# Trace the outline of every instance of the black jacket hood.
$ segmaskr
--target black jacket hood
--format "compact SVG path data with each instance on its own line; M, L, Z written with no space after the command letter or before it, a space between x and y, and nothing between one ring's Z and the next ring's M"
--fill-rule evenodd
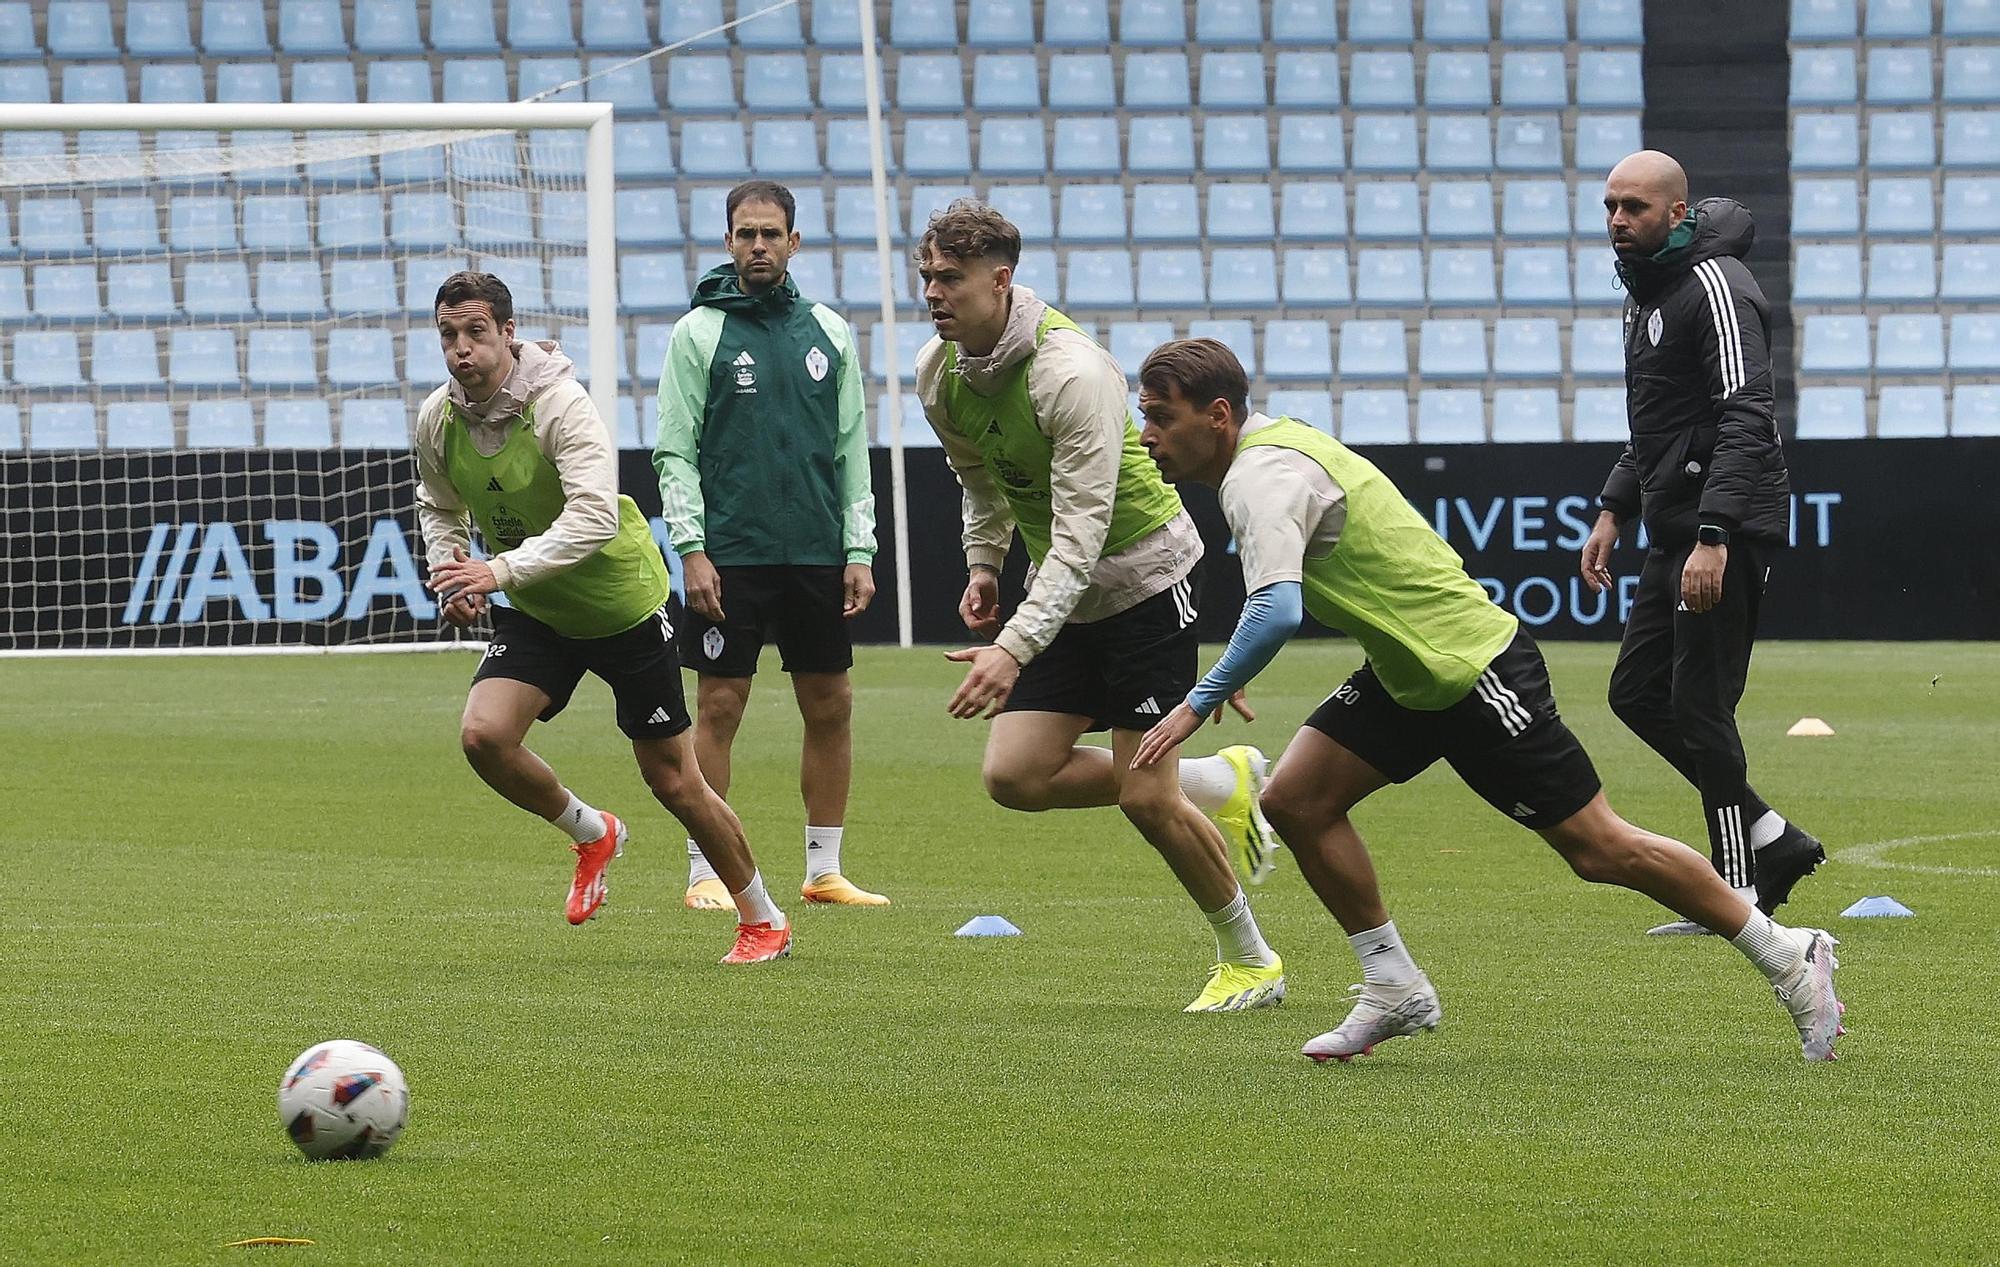
M1693 206L1681 223L1671 231L1664 247L1651 257L1629 261L1619 258L1615 268L1629 293L1644 303L1701 261L1726 256L1745 258L1755 244L1755 223L1748 209L1728 198L1708 198Z

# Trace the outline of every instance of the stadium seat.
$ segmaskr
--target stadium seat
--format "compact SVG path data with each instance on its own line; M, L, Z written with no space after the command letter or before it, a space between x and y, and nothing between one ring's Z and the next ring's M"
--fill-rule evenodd
M1575 305L1579 307L1621 307L1626 293L1615 272L1615 255L1600 242L1576 249L1572 254L1572 274Z
M47 68L39 64L0 65L0 103L15 104L48 104L52 100Z
M442 100L449 102L506 102L513 96L509 90L505 63L497 59L461 59L448 60L444 64L442 83Z
M1867 166L1884 169L1929 169L1936 165L1936 154L1933 117L1929 111L1870 111Z
M408 449L411 439L409 414L406 403L400 399L345 399L340 405L339 447L346 449Z
M1503 0L1501 20L1501 41L1511 44L1564 44L1569 38L1567 7L1562 0Z
M1625 371L1622 321L1618 318L1591 318L1579 317L1573 323L1570 334L1570 364L1572 376L1579 379L1623 379Z
M806 250L793 257L788 266L788 273L803 296L819 301L831 301L837 296L831 252ZM873 301L879 303L879 296Z
M1340 404L1339 437L1343 444L1354 446L1405 444L1411 441L1409 403L1403 389L1358 388L1343 391Z
M18 243L21 253L28 256L57 257L86 254L91 250L85 236L83 204L79 199L67 197L22 198L18 208Z
M302 328L254 328L248 334L246 348L246 380L252 388L279 389L307 389L316 387L320 381L315 358L312 331Z
M1551 443L1562 441L1560 401L1554 388L1499 388L1494 391L1491 416L1491 439L1500 443Z
M1959 383L1955 388L1951 405L1950 433L1954 436L2000 436L2000 385Z
M1433 240L1470 239L1490 242L1496 235L1493 208L1493 193L1490 183L1484 180L1466 181L1433 180L1429 185L1427 199L1427 235Z
M264 405L264 447L272 449L322 449L332 447L332 434L328 404L322 400L271 400ZM190 420L190 444L192 448L192 410Z
M1982 312L1955 314L1950 321L1949 366L1954 374L1991 374L2000 371L2000 315Z
M255 422L252 404L246 400L199 400L188 403L185 446L189 450L204 449L246 449L256 446Z
M1416 414L1416 442L1422 444L1462 444L1485 443L1487 439L1485 411L1481 392L1475 388L1424 388L1418 394Z
M318 265L310 260L267 260L258 262L256 277L256 308L262 318L277 320L308 320L324 316L326 308Z
M179 316L169 265L164 262L112 263L106 269L106 312L119 321L156 322L171 320ZM0 296L0 317L5 317L12 301Z
M1254 52L1207 52L1202 55L1200 66L1200 104L1204 110L1261 110L1266 106L1265 65L1261 55ZM1130 60L1128 56L1128 108L1130 108Z
M1641 56L1637 50L1599 50L1585 49L1579 55L1577 70L1576 103L1582 109L1601 109L1642 110L1645 105Z
M1204 117L1202 133L1202 168L1209 173L1240 173L1264 176L1269 172L1271 164L1267 125L1262 115L1210 115Z
M25 0L12 0L8 3L0 4L0 60L28 59L40 60L44 54L35 34L34 12ZM18 424L12 432L14 446L18 448ZM7 439L0 438L0 447L8 447Z
M1200 195L1192 184L1141 184L1132 189L1131 239L1136 242L1193 242L1201 239ZM1125 235L1112 231L1123 225L1122 196L1118 186L1082 186L1077 205L1079 223L1093 223L1090 240L1115 241Z
M634 117L659 113L659 105L653 86L650 66L647 62L619 66L625 58L615 55L598 55L588 59L587 73L592 77L585 90L587 99L594 102L610 102L620 117Z
M1933 56L1930 48L1875 47L1868 50L1866 65L1866 101L1874 105L1894 104L1919 105L1931 103L1936 97L1933 75Z
M1272 193L1270 186L1261 183L1214 184L1209 188L1207 213L1207 237L1214 242L1270 241L1276 231Z
M1070 0L1066 3L1045 7L1043 14L1042 43L1049 47L1104 47L1110 44L1110 24L1106 0Z
M237 360L237 346L234 332L224 329L174 329L169 334L169 379L174 387L239 389L241 383Z
M384 206L380 195L370 192L330 194L320 196L316 236L318 246L325 250L379 250L384 242ZM246 234L249 214L246 208Z
M100 312L96 268L92 263L77 264L36 264L32 271L33 312L36 317L53 321L95 320Z
M203 54L212 58L269 56L272 50L268 34L263 0L205 0L202 5L201 42Z
M1014 272L1014 284L1028 289L1051 304L1060 303L1062 296L1061 278L1055 254L1050 251L1027 250L1023 254L1021 260ZM1086 321L1081 323L1087 332L1095 330L1094 323Z
M358 99L353 63L344 59L332 61L297 61L292 65L291 100L295 102L341 104L355 103Z
M1928 39L1932 33L1932 0L1867 0L1863 35L1870 40L1895 39Z
M1789 38L1796 42L1835 40L1853 41L1858 31L1857 0L1791 0Z
M387 328L339 325L328 331L326 381L329 388L344 389L397 385L401 381L396 366L393 337Z
M1867 318L1858 314L1840 315L1807 315L1802 326L1800 372L1809 375L1867 375L1871 365L1869 330Z
M920 400L913 392L903 392L899 397L901 408L900 413L901 439L905 449L939 447L937 436L925 417ZM887 394L883 393L876 398L872 419L875 446L887 447L892 439L892 423L888 410Z
M1569 272L1570 257L1561 247L1507 247L1503 256L1501 301L1510 307L1569 306L1573 301Z
M500 46L491 0L432 0L430 7L429 43L439 53L496 53Z
M868 177L872 171L867 121L863 119L833 119L827 123L825 164L828 171L836 176ZM894 152L885 133L883 148L884 163L889 172L895 172ZM909 134L906 129L906 153Z
M1410 0L1351 0L1347 7L1347 39L1352 45L1385 44L1406 46L1415 41L1415 33ZM1319 0L1318 5L1301 0L1279 0L1273 18L1274 40L1281 23L1294 42L1332 42L1334 33L1332 0Z
M956 49L959 44L958 25L955 7L949 0L895 0L892 6L889 28L892 43L899 49ZM818 34L817 26L821 9L840 10L843 5L815 5L815 43L825 43ZM860 45L857 19L851 47Z
M1796 237L1852 237L1860 231L1861 202L1856 181L1852 177L1799 179L1794 182L1792 230Z
M1335 182L1293 181L1283 184L1280 193L1278 233L1287 240L1313 241L1342 240L1348 236L1346 205L1343 186Z
M1188 324L1187 337L1191 339L1204 338L1220 342L1230 349L1253 380L1258 372L1256 337L1253 323L1246 319L1196 319ZM1131 371L1134 375L1142 361L1132 361Z
M280 0L278 8L279 48L289 56L345 56L350 52L339 0Z
M1625 392L1622 387L1578 388L1573 399L1571 437L1576 442L1627 442L1631 435L1626 406Z
M694 50L715 50L727 48L730 40L723 34L714 34L695 39L698 34L722 26L724 21L720 0L663 0L659 7L658 20L658 37L661 44L679 44L683 41L693 41L684 47Z
M1184 111L1191 106L1188 59L1184 52L1134 52L1126 55L1123 64L1123 104L1127 110L1159 110ZM1258 73L1260 81L1262 72L1260 58Z
M1051 111L1082 111L1113 110L1118 102L1111 59L1107 54L1058 53L1050 57L1048 65L1048 103Z
M1492 26L1487 0L1426 0L1424 6L1423 37L1426 42L1434 44L1468 43L1487 44L1492 40Z
M911 175L920 176L963 177L972 167L969 132L964 118L908 119L904 126L903 169Z
M1404 379L1409 375L1409 365L1404 324L1398 319L1349 319L1341 324L1339 332L1339 375L1343 380Z
M1358 306L1416 308L1424 305L1424 275L1423 252L1413 248L1376 248L1359 250L1356 261L1355 300Z
M1353 53L1350 58L1348 103L1355 110L1414 110L1417 104L1414 59L1409 51L1364 50Z
M2000 167L2000 110L1949 110L1944 115L1944 167L1949 168L1967 168L1990 169Z
M734 120L690 120L681 126L681 169L686 175L719 179L739 177L748 166L741 124Z
M208 100L201 66L193 63L149 62L141 67L139 101L149 104L174 104L197 103Z
M1285 250L1282 278L1284 303L1289 307L1314 308L1349 304L1352 300L1349 282L1347 251L1337 247L1322 248L1290 247Z
M1125 372L1128 381L1135 380L1137 371L1144 359L1153 349L1175 337L1173 323L1166 321L1116 321L1111 323L1106 346L1113 358Z
M1563 169L1561 122L1555 116L1537 115L1502 115L1498 121L1493 149L1493 163L1500 171L1559 171ZM1591 122L1592 116L1581 116L1578 121L1579 130Z
M357 52L374 56L421 57L426 53L414 0L370 0L354 6L354 47Z
M190 57L195 55L187 0L128 0L125 8L124 29L126 52L135 59ZM55 27L51 10L51 32Z
M1884 315L1877 326L1874 366L1878 374L1925 375L1941 373L1945 367L1945 343L1942 317L1934 313Z
M909 384L914 382L917 355L933 333L928 322L898 321L895 343L897 351L897 377L899 382ZM869 378L875 382L884 382L888 376L887 365L887 353L890 340L884 337L884 327L878 323L870 331L868 369Z
M152 197L145 195L114 196L100 194L92 204L92 242L98 254L124 254L157 251L162 245L156 207Z
M1188 38L1187 14L1180 0L1122 0L1118 20L1118 44L1128 48L1184 45Z
M1563 110L1569 106L1571 98L1568 75L1563 53L1550 51L1510 49L1501 58L1500 103L1503 108L1515 110Z
M378 60L370 62L367 73L366 96L369 103L417 103L434 101L434 97L428 61L413 60Z
M1334 412L1331 394L1325 390L1275 389L1267 394L1263 411L1268 416L1275 418L1288 418L1304 423L1325 434L1331 435Z
M94 406L86 402L38 402L31 406L28 448L40 451L90 450L98 447L97 412Z
M1607 174L1621 159L1642 147L1641 116L1636 114L1585 114L1578 118L1575 131L1575 168L1578 172L1595 177Z
M403 297L402 309L407 315L429 318L434 310L435 297L444 280L451 274L468 267L463 256L440 256L434 257L411 258L404 266Z
M747 49L795 49L804 46L804 35L797 6L782 8L753 17L747 16L768 7L764 0L736 0L735 17L740 23L733 32L737 45Z
M933 214L946 208L954 201L973 197L975 190L968 184L919 184L912 187L909 213L911 225L920 233L922 226L927 226ZM872 226L872 203L870 214Z
M1948 37L2000 37L2000 4L1992 0L1944 0L1942 34Z
M1262 44L1263 39L1262 0L1197 0L1195 20L1195 42L1204 47Z
M1329 52L1288 50L1276 54L1273 95L1274 105L1287 110L1337 110L1342 102L1338 56Z
M1969 47L1947 47L1944 51L1943 87L1940 99L1949 104L2000 104L2000 50L1990 45Z
M760 176L779 177L816 177L822 172L817 147L817 131L812 121L805 119L758 119L752 125L751 169Z
M2000 303L2000 247L1990 244L1947 243L1943 249L1943 282L1940 292L1941 298L1950 303Z
M1875 178L1869 181L1866 229L1869 236L1930 236L1935 230L1932 185L1929 177Z
M873 249L847 249L840 253L840 275L839 298L843 304L877 306L880 302L880 259ZM892 252L894 293L900 303L915 297L915 292L910 281L908 258L904 252Z
M0 320L15 322L23 320L29 315L26 287L23 270L16 266L0 267ZM0 383L5 381L4 374L0 372ZM122 266L112 265L114 270Z
M125 70L122 64L73 64L62 68L62 98L66 104L123 103L128 101Z
M1040 175L1048 170L1042 124L1038 116L1025 117L988 118L981 121L979 137L979 171L993 175Z
M1211 250L1210 265L1209 303L1216 309L1274 308L1278 303L1278 273L1274 250L1267 247L1219 247Z
M524 100L538 99L553 102L579 102L585 100L582 87L571 87L558 92L557 87L579 80L583 74L580 60L573 56L531 56L521 58L516 62L517 96Z
M633 52L649 50L655 45L648 30L647 7L641 0L583 0L581 11L581 43L587 49L609 52L614 51Z
M672 188L646 187L622 187L615 192L615 215L617 226L617 243L620 247L645 246L678 246L684 241L679 204Z
M1484 379L1488 372L1488 365L1484 323L1477 318L1426 319L1421 323L1419 337L1418 372L1422 380Z
M1489 109L1492 104L1491 62L1486 53L1459 50L1434 50L1428 54L1425 62L1423 102L1428 109Z
M1064 184L1060 188L1058 235L1066 242L1122 242L1128 235L1123 187L1115 184ZM1134 199L1142 205L1152 205L1165 214L1131 233L1135 240L1147 241L1191 239L1198 236L1192 186L1140 186L1134 190ZM1177 217L1179 232L1175 233Z
M390 198L388 242L401 250L418 251L449 249L459 245L460 238L455 209L449 196L441 193L395 193Z
M55 59L117 58L120 54L112 33L111 6L104 0L51 0L46 10L46 41L49 54Z
M635 332L635 381L640 387L656 388L660 380L671 338L672 325L665 322L649 322L638 325Z
M962 71L957 57L946 54L907 54L900 58L897 69L895 101L898 108L906 112L931 112L962 113L965 107Z
M1444 115L1432 114L1426 122L1424 163L1427 169L1434 172L1489 172L1493 166L1491 136L1485 115Z
M1333 375L1333 363L1328 326L1324 320L1274 320L1264 324L1264 377L1276 381L1303 380L1327 381Z
M1384 172L1416 172L1420 166L1417 150L1417 129L1415 117L1407 114L1357 116L1353 122L1352 168L1359 173ZM1282 149L1280 167L1296 168L1297 164L1285 162ZM1286 120L1316 116L1285 116ZM1338 170L1331 167L1317 170Z
M813 106L810 80L804 55L797 53L756 53L746 55L743 82L743 99L746 110L753 115L776 113L811 113Z
M1794 249L1794 300L1807 303L1858 302L1862 296L1861 252L1859 245L1839 244L1801 244Z
M1795 48L1791 59L1789 102L1794 107L1817 105L1839 105L1855 103L1859 98L1855 50L1849 47Z
M832 237L844 243L872 244L876 237L874 190L869 185L845 185L836 187L832 231ZM907 236L892 188L889 200L890 242L903 242Z
M1130 255L1124 250L1084 249L1069 252L1063 291L1068 306L1075 308L1132 308L1135 302Z
M1947 428L1944 388L1933 385L1893 385L1881 387L1877 393L1875 435L1879 438L1931 438L1946 436Z
M17 332L13 337L12 361L14 382L17 387L33 389L73 389L84 385L78 338L74 332L66 330Z
M1431 305L1491 307L1497 300L1494 255L1489 247L1432 247L1428 253L1428 275L1427 292Z
M1860 164L1858 119L1853 112L1820 114L1801 112L1794 116L1791 150L1793 170L1798 171L1852 171Z
M995 185L989 189L986 202L1015 225L1026 244L1050 243L1055 237L1051 192L1046 184L1031 185Z
M1036 43L1032 0L983 0L981 4L969 6L965 43L976 48L1030 47Z
M1041 108L1040 81L1034 55L1018 53L981 53L974 60L973 108L980 112L1009 112L1036 111Z
M1870 246L1868 254L1867 295L1872 302L1885 302L1928 300L1937 296L1937 261L1930 244L1876 244Z
M1561 341L1557 322L1551 318L1501 318L1494 323L1494 344L1493 369L1496 377L1514 379L1559 379L1563 372Z
M587 385L592 377L590 366L592 348L588 326L581 324L565 324L560 327L558 343L575 364L577 381ZM621 329L620 336L614 340L615 354L615 380L620 386L629 385L631 379L630 366Z
M226 196L209 194L175 195L168 207L168 243L173 250L182 252L233 251L239 248L234 202Z
M242 260L223 261L193 261L185 266L182 279L185 311L190 318L223 321L243 321L253 316L248 269ZM315 296L317 290L315 269Z
M1279 119L1278 167L1290 173L1324 173L1341 171L1344 166L1344 146L1340 116L1333 114L1284 114ZM1374 155L1375 162L1390 162L1383 170L1414 170L1414 131L1412 127L1407 137L1407 152L1399 149L1393 154L1381 152ZM1408 166L1399 165L1406 156ZM1372 120L1360 119L1358 124Z
M667 83L667 105L672 113L734 113L738 108L734 91L731 64L727 56L707 55L684 55L669 60Z
M1507 239L1567 239L1570 235L1569 193L1560 181L1523 179L1504 182L1502 197L1501 231Z
M1191 120L1184 115L1169 117L1140 117L1130 120L1128 127L1128 147L1127 170L1134 174L1147 174L1183 176L1194 168L1194 146ZM1210 118L1207 125L1214 126L1218 121Z

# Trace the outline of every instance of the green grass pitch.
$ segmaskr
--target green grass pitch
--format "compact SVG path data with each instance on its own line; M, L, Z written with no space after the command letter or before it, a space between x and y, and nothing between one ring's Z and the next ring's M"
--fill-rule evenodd
M934 650L861 652L849 874L895 898L889 910L803 909L796 715L779 674L761 679L738 747L736 796L767 878L800 927L796 959L748 971L720 968L731 920L682 910L682 834L643 793L598 684L532 741L583 796L632 820L605 918L573 930L559 916L569 860L557 835L489 794L456 753L455 726L472 660L462 656L0 662L0 858L0 1262L395 1263L1405 1263L1970 1262L1993 1258L1996 923L2000 923L2000 644L1762 646L1741 715L1756 784L1836 852L1784 916L1837 931L1850 1024L1837 1065L1809 1068L1761 977L1724 944L1641 936L1662 914L1639 897L1579 883L1539 841L1480 804L1441 768L1361 809L1393 913L1445 1000L1444 1027L1349 1066L1313 1067L1296 1049L1341 1018L1355 963L1290 862L1252 899L1291 979L1283 1008L1233 1017L1181 1016L1212 955L1210 935L1159 861L1112 810L1021 816L987 803L976 779L985 726L944 715L956 671ZM382 1162L307 1165L276 1125L275 1082L298 1050L336 1035L378 1042L404 1065L414 1096L408 1131ZM1684 838L1700 830L1697 800L1602 705L1610 647L1552 646L1558 695L1628 817ZM1252 688L1259 721L1204 733L1194 752L1247 735L1273 752L1356 659L1349 644L1297 645ZM1840 908L1880 892L1913 906L1912 920L1842 921ZM956 941L950 931L977 913L1005 914L1026 937ZM223 1243L260 1234L312 1238L311 1250L223 1250ZM1785 739L1805 714L1828 718L1837 738Z

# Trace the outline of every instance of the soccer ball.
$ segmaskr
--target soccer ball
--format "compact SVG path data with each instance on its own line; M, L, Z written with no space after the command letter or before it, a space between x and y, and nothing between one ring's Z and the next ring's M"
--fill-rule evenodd
M339 1038L313 1046L297 1057L281 1081L278 1093L279 1119L296 1146L311 1160L375 1158L385 1153L402 1131L407 1116L408 1092L404 1075L396 1063L372 1045Z

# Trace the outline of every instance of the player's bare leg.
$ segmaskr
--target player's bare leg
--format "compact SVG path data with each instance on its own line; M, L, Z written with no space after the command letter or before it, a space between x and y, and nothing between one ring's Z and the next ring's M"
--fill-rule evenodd
M1058 809L1107 807L1119 803L1119 783L1112 756L1103 749L1076 746L1089 727L1089 719L1068 713L1021 711L1003 713L992 719L981 774L990 798L1003 807L1030 812Z
M792 674L794 693L804 727L799 780L806 816L806 872L801 892L807 901L843 905L888 906L888 898L861 889L844 878L840 857L852 768L852 686L848 672Z
M741 821L719 794L708 784L697 761L693 736L687 731L668 738L633 740L633 750L641 773L657 800L683 825L730 894L739 917L737 946L723 962L742 963L787 956L792 936L788 921L768 895L751 853Z
M731 785L733 743L739 729L751 691L753 678L699 674L693 744L701 773L718 796L726 799ZM689 878L683 901L689 909L734 911L734 904L726 887L693 838L688 839Z

